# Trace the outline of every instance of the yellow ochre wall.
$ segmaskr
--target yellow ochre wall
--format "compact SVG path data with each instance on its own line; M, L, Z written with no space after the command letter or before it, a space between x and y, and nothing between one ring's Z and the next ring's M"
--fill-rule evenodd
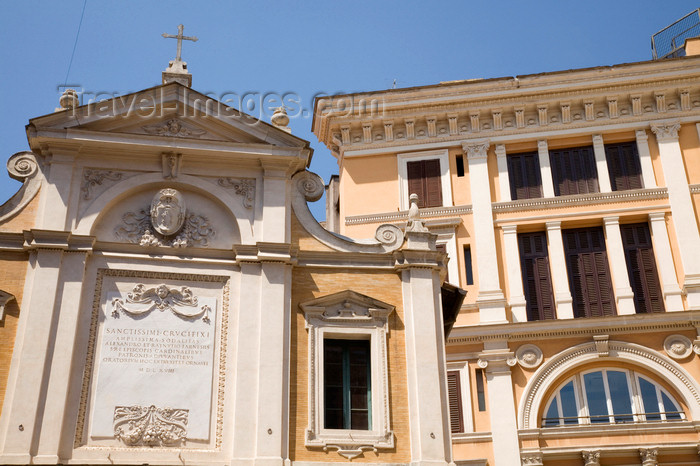
M334 268L294 267L292 279L292 301L290 373L290 460L298 461L349 462L332 449L325 453L321 448L309 448L304 445L305 431L308 425L308 366L308 333L305 327L305 318L298 304L317 298L349 289L393 305L396 309L389 318L389 331L387 335L387 353L390 417L390 425L395 435L395 446L392 450L366 451L362 456L355 458L353 462L374 462L401 463L410 461L410 456L406 362L401 283L399 275L392 270L380 271L353 270L348 267ZM293 215L292 243L299 246L301 251L331 251L308 234Z

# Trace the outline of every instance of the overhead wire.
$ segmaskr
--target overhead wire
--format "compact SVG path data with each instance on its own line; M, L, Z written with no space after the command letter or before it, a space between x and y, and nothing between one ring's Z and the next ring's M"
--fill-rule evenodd
M64 82L64 86L67 85L69 75L76 49L83 20L87 2L87 0L84 0L80 19L76 34L76 35L72 51L66 75Z

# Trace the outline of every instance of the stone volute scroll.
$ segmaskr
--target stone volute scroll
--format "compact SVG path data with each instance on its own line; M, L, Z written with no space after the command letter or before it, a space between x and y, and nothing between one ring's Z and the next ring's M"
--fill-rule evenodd
M374 239L364 240L356 240L328 231L319 224L310 212L307 202L314 202L320 199L324 191L325 186L322 179L317 175L308 171L300 171L291 178L294 184L292 199L292 205L295 215L308 233L322 243L336 250L343 252L371 253L378 254L395 251L404 244L404 232L398 227L391 224L382 224L377 228Z
M185 197L181 192L172 188L165 188L158 191L153 198L148 210L142 209L137 212L128 212L122 216L122 224L115 229L115 236L120 239L132 243L136 243L142 246L162 246L179 248L196 246L206 247L215 233L206 217L192 213L187 212Z
M22 182L22 187L6 202L0 206L0 221L8 219L20 212L34 197L38 192L41 185L40 166L34 153L28 151L24 151L13 154L9 159L7 163L7 170L10 177L18 181Z

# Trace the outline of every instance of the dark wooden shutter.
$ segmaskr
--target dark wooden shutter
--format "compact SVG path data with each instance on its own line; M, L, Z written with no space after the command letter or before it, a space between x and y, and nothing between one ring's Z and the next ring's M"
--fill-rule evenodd
M613 191L636 189L641 189L643 185L641 173L641 168L637 150L637 146L635 142L627 142L629 143L611 144L605 145L605 150L611 185Z
M451 432L456 433L464 432L464 425L461 393L460 372L458 371L447 371L448 394Z
M634 293L635 308L637 313L656 313L664 311L663 297L659 280L648 224L644 223L621 225L620 229L622 235L629 279Z
M539 158L537 152L512 155L507 156L511 195L512 200L536 198L542 197L541 177L539 167Z
M615 307L603 231L600 227L565 230L563 234L570 289L572 295L574 312L575 317L598 317L615 315Z
M425 207L435 207L442 206L441 174L440 171L440 161L436 159L424 161L425 170L426 198Z
M407 163L408 186L408 195L414 194L418 194L418 207L421 208L425 207L425 200L426 198L424 184L424 180L425 176L424 171L424 164L420 161Z
M436 159L420 161L407 162L408 190L408 195L415 193L419 196L418 205L421 208L442 206L442 193L441 182L440 161Z
M562 195L569 195L599 192L596 167L594 154L592 146L553 150L549 152L555 193L557 196Z
M518 234L522 276L526 302L526 308L528 321L551 319L556 319L556 313L548 256L547 241L545 232Z

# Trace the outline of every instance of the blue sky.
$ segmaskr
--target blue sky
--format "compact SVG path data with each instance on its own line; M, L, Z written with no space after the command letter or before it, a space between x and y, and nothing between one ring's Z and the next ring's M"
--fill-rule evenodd
M175 34L179 23L185 24L185 34L198 36L198 43L184 42L182 55L193 75L193 89L215 95L227 93L293 93L301 98L301 107L310 109L314 95L387 89L396 80L397 87L407 87L460 79L501 77L649 60L651 35L699 6L696 1L677 0L537 1L377 1L237 2L135 1L101 2L88 0L68 82L86 91L124 94L160 84L161 72L175 53L175 40L161 38L163 32ZM0 157L4 162L14 153L28 148L24 128L30 118L52 112L58 106L59 86L64 84L84 0L0 3L0 62L2 79L0 102ZM292 133L310 141L315 152L311 168L326 180L339 170L333 157L311 132L311 114L291 119ZM0 203L10 197L20 186L0 170ZM323 220L324 208L321 200L311 207L316 217Z

